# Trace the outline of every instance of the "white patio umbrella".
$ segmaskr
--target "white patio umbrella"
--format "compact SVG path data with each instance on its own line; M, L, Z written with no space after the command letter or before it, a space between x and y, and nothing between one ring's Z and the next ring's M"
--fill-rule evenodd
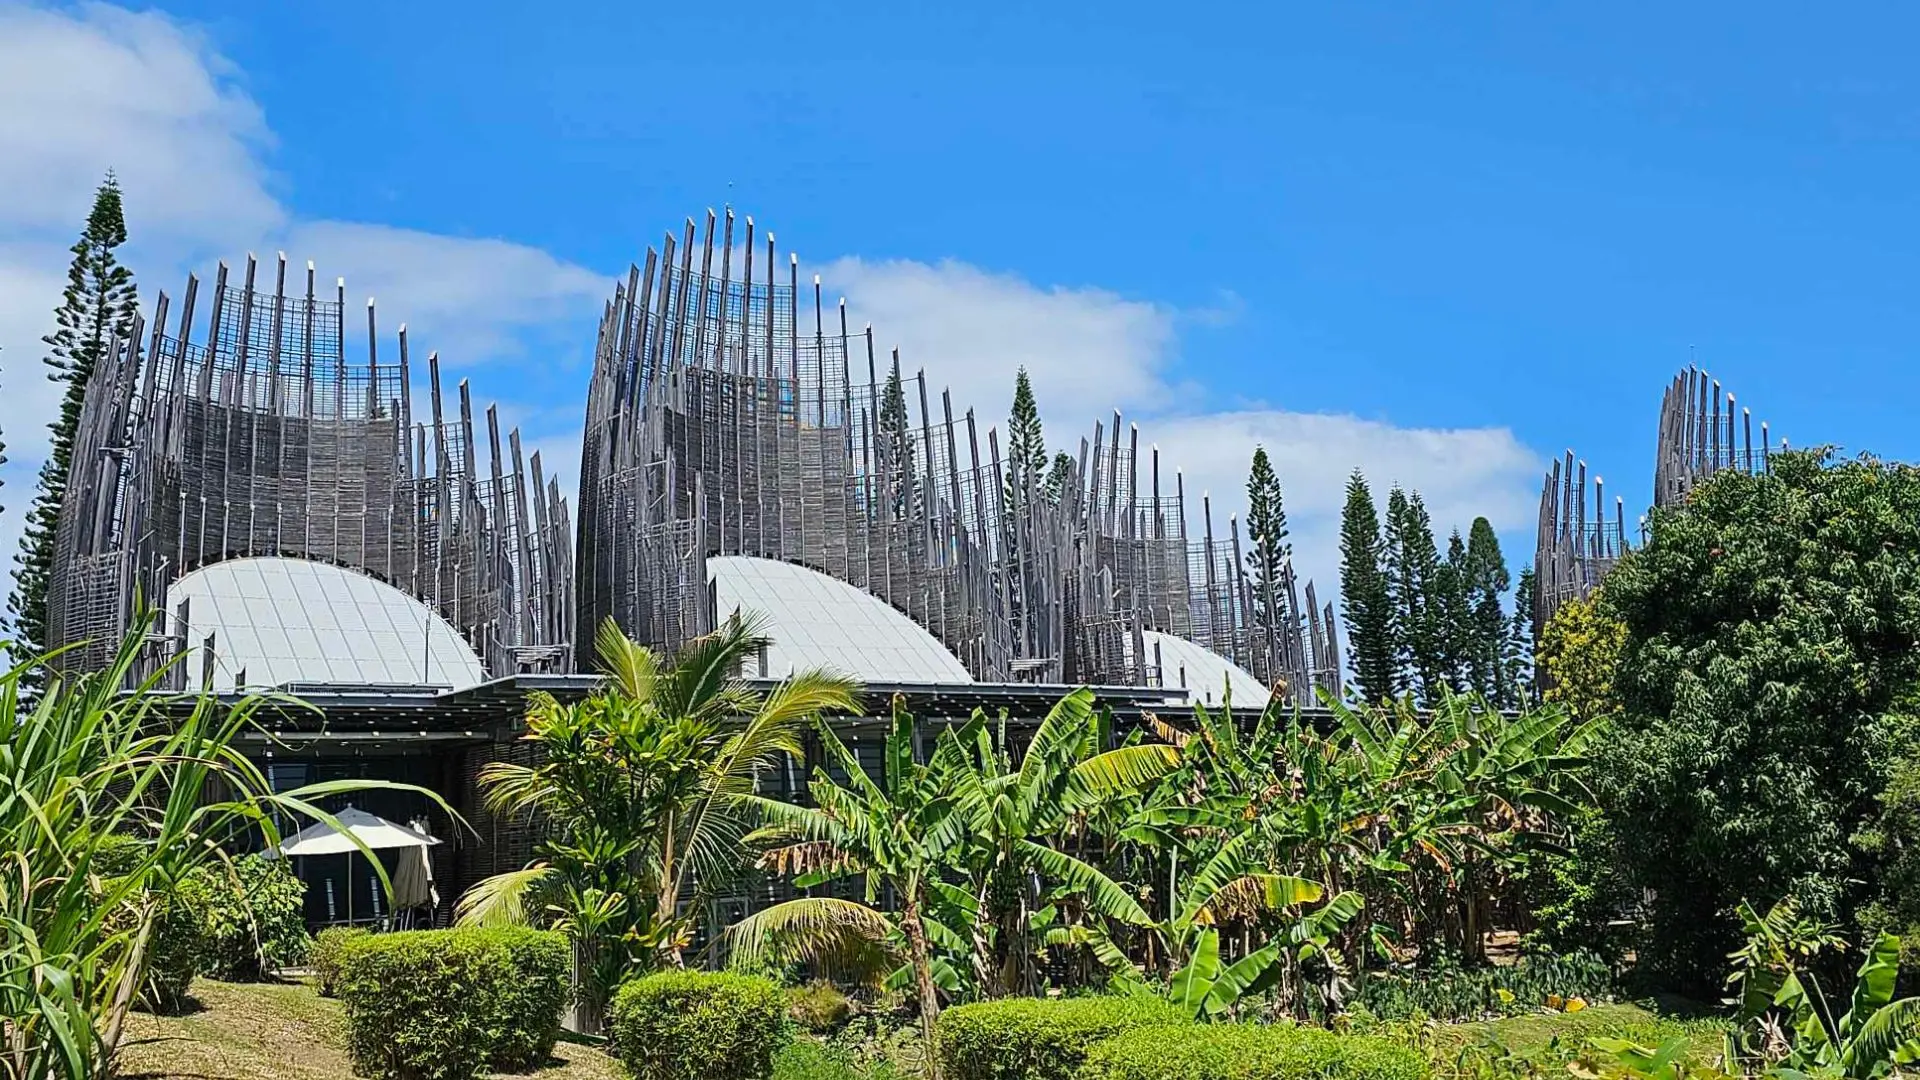
M280 855L298 857L357 854L360 849L355 840L368 849L413 849L402 857L402 868L409 856L417 856L420 863L425 864L425 849L442 841L420 830L398 824L357 808L349 807L333 815L344 831L326 822L317 822L286 840L277 850ZM350 875L347 891L348 921L352 921L352 888ZM423 883L431 896L431 879L429 870ZM401 900L401 885L395 881L396 902Z
M288 856L310 856L353 853L359 850L353 838L371 850L431 846L442 842L433 836L356 808L350 807L333 815L352 838L325 822L317 822L286 840L279 848L280 854Z

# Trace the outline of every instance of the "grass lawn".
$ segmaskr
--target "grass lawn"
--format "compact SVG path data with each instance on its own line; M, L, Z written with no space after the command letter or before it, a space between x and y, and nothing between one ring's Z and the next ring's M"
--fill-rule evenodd
M353 1076L347 1057L344 1020L339 1002L321 997L311 988L301 984L231 984L197 980L191 991L203 1008L181 1016L160 1017L137 1013L130 1017L127 1044L123 1047L120 1069L122 1080L348 1080ZM555 1048L555 1061L528 1076L544 1080L621 1080L624 1074L616 1062L594 1048L563 1042Z

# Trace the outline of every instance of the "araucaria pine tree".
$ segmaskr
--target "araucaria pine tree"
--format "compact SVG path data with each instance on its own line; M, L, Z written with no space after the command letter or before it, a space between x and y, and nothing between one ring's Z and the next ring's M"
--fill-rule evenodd
M890 372L882 390L878 423L878 457L889 489L889 509L894 520L903 520L910 515L915 491L913 446L899 358L896 352L893 358Z
M1025 368L1017 370L1014 396L1008 424L1008 448L1004 479L1007 490L1006 506L1011 510L1022 504L1029 489L1038 492L1044 488L1050 461L1045 446L1042 425L1030 380Z
M1533 568L1522 568L1518 577L1503 655L1503 660L1510 704L1518 706L1533 701L1535 694L1535 642L1534 609L1537 585Z
M1281 487L1265 448L1257 446L1253 455L1247 487L1248 510L1247 521L1250 549L1246 556L1246 571L1258 627L1264 633L1271 633L1273 643L1285 641L1285 620L1290 617L1288 599L1282 583L1282 567L1292 554Z
M73 248L68 284L55 316L57 329L45 337L50 380L65 387L59 411L50 424L50 452L40 471L35 500L26 518L17 565L14 590L8 604L17 656L37 654L47 646L47 590L51 576L58 512L65 499L75 437L86 384L116 339L130 330L138 303L131 270L119 264L114 252L127 238L120 187L110 172L97 191L84 232Z
M1441 667L1446 685L1455 693L1482 690L1473 677L1474 645L1468 595L1468 547L1456 528L1450 535L1446 555L1439 563L1435 579L1431 609L1438 622Z
M1446 682L1443 611L1439 610L1439 560L1428 513L1418 494L1410 496L1396 486L1389 492L1384 564L1390 598L1391 622L1396 664L1395 693L1416 690L1422 702L1437 701Z
M1074 467L1074 460L1067 452L1056 452L1046 478L1044 489L1048 504L1057 506L1066 492Z
M1513 707L1520 704L1513 690L1505 659L1509 629L1501 600L1512 582L1498 539L1488 519L1478 516L1471 524L1466 547L1464 580L1467 615L1470 625L1467 632L1469 679L1471 688L1503 706Z
M1356 690L1363 702L1377 703L1394 695L1395 667L1391 601L1381 562L1383 544L1378 512L1365 477L1356 469L1348 480L1341 524L1341 600Z

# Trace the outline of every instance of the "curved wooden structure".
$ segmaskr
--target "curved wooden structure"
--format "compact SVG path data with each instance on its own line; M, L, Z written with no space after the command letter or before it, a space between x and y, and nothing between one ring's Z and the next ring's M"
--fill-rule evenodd
M897 350L880 351L872 327L850 330L845 304L826 306L817 276L804 284L797 259L730 209L667 235L617 288L603 315L588 394L579 503L577 638L610 616L639 640L670 648L711 628L716 616L704 560L736 554L799 562L868 591L926 626L981 681L1149 683L1159 677L1142 632L1159 629L1195 639L1293 694L1315 683L1339 685L1331 610L1284 597L1284 610L1300 614L1266 627L1259 612L1283 610L1280 596L1257 607L1242 567L1237 526L1217 538L1205 513L1202 537L1189 538L1181 477L1165 488L1157 450L1141 459L1138 430L1098 424L1058 488L1002 455L998 433L900 363Z
M61 658L71 668L95 668L133 622L138 603L167 612L168 586L184 574L228 558L266 554L317 560L362 570L428 604L461 632L492 674L568 667L572 572L567 504L554 484L542 482L538 453L525 468L517 430L503 453L496 413L486 410L487 454L478 455L468 384L461 380L452 416L443 402L438 357L427 356L428 416L415 420L407 333L402 325L389 355L381 355L373 302L367 301L365 344L350 347L344 280L327 294L316 293L314 267L290 284L284 255L271 267L271 292L256 280L262 269L250 255L238 284L221 264L198 341L193 324L200 283L190 276L172 335L165 333L171 300L158 296L150 336L142 322L98 365L86 390L66 500L57 527L55 570L49 591L49 644L86 643ZM191 648L219 651L219 641L187 641L177 627L156 624L151 661L158 664Z
M1760 423L1757 444L1750 409L1738 408L1735 397L1707 373L1691 366L1678 373L1663 392L1657 428L1653 499L1656 509L1681 505L1696 486L1721 470L1763 471L1768 467L1770 431L1767 423ZM1588 503L1587 465L1568 450L1563 461L1555 461L1543 480L1536 546L1534 614L1536 628L1541 627L1563 603L1590 594L1629 546L1622 500L1616 497L1610 519L1600 479L1594 477L1592 502Z

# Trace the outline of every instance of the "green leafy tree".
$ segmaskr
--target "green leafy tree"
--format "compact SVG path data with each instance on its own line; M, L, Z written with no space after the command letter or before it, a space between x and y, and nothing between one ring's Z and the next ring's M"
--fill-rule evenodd
M1608 576L1601 606L1626 627L1614 686L1621 707L1600 781L1609 817L1632 824L1633 843L1623 847L1634 881L1652 895L1643 959L1680 988L1701 988L1738 935L1731 912L1745 896L1792 896L1811 917L1851 925L1880 875L1881 860L1853 839L1876 818L1891 766L1915 737L1907 702L1920 674L1920 469L1866 457L1837 463L1826 452L1777 453L1767 473L1723 472L1696 488L1683 506L1654 512L1648 543L1623 558Z
M742 808L759 777L780 760L802 757L801 736L810 717L856 708L855 685L815 670L796 674L768 693L757 692L737 677L745 662L767 644L753 623L735 616L714 633L691 642L669 662L634 642L609 618L595 638L604 684L578 703L562 704L545 693L532 695L525 738L540 750L535 763L495 762L479 777L490 809L503 814L533 814L544 828L533 863L477 883L458 903L459 919L469 925L538 924L566 932L574 943L583 1021L597 1029L612 989L636 967L679 966L704 897L736 877L749 857L741 841L750 826Z
M1377 508L1364 476L1356 469L1348 480L1341 526L1341 604L1348 635L1357 693L1364 702L1379 702L1396 694L1392 598L1382 566L1383 542Z
M50 424L50 452L40 471L34 502L26 517L20 551L16 556L15 588L7 603L15 642L24 655L32 655L48 646L47 591L50 583L59 510L65 500L77 428L87 382L114 342L131 331L138 301L131 271L119 263L114 251L127 240L121 192L111 172L97 190L85 229L71 249L73 256L61 306L55 312L57 330L42 339L50 350L45 358L50 380L64 387L59 411ZM40 686L41 668L29 669L27 688Z

